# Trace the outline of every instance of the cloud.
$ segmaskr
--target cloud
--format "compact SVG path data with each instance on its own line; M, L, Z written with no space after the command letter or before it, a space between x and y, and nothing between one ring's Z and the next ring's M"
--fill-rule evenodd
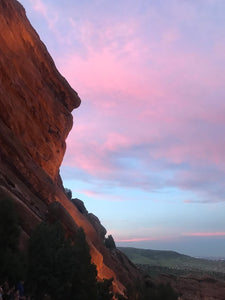
M182 190L192 190L198 195L197 199L188 199L187 203L203 203L218 202L225 201L225 189L223 183L225 172L222 166L218 165L214 165L206 160L204 161L209 163L202 166L202 164L198 165L194 165L187 169L178 171L178 176L168 181L168 185L178 186Z
M224 186L225 168L224 157L225 105L224 98L225 66L224 53L225 49L224 20L225 1L221 0L182 1L178 0L140 1L131 0L111 1L74 1L30 0L21 0L33 20L35 27L52 55L59 70L81 97L82 101L81 106L73 112L74 126L67 140L67 150L61 169L65 186L69 187L75 196L83 200L88 210L96 214L113 235L118 244L159 249L175 249L185 253L185 249L198 254L218 253L224 249L223 241L225 190Z
M79 190L79 189L75 192L84 195L93 199L94 197L96 200L111 201L116 202L120 201L124 201L125 200L121 197L114 195L106 194L94 191L95 190Z
M45 4L42 0L31 0L31 4L32 3L35 10L40 13L45 17L47 17L47 10L48 10L46 5Z
M74 114L74 127L67 141L67 151L63 166L70 166L78 169L94 180L104 180L119 186L136 187L150 191L171 186L184 191L192 190L195 195L194 199L189 199L192 203L224 201L225 192L223 182L225 166L224 161L224 153L225 145L223 135L225 127L224 108L224 90L225 72L224 51L225 47L223 10L224 4L220 1L213 2L207 1L203 8L202 3L194 1L161 1L150 3L123 1L119 4L95 1L78 3L76 9L72 3L61 6L60 1L53 5L50 1L32 0L34 8L46 18L50 29L58 40L54 50L56 63L60 70L78 92L82 99L81 107Z
M194 232L192 233L184 233L183 236L192 237L216 237L225 236L225 232Z
M155 238L148 237L146 238L139 238L125 239L115 239L116 242L135 242L150 241L157 239Z
M49 1L44 2L41 0L23 0L24 2L29 1L34 10L35 11L41 15L47 23L48 25L48 29L45 26L45 31L48 30L49 29L55 36L58 40L61 38L60 29L59 31L57 27L58 25L57 24L59 20L59 15L54 6L55 5L50 5L52 4L47 2ZM44 32L43 37L46 35L46 32Z
M180 237L178 236L157 236L138 238L140 237L128 238L121 238L115 237L115 242L120 243L124 243L122 242L129 243L134 243L156 241L161 242L170 241L174 241L179 242L177 241L182 241L184 237L190 238L195 237L204 237L209 238L213 237L218 238L216 237L221 237L225 236L225 232L192 232L188 233L183 233Z

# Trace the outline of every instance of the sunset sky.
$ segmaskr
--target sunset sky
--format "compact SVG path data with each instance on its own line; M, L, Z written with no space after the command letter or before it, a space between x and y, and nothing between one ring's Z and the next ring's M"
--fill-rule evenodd
M118 245L152 249L171 250L194 256L225 256L225 16L225 0L118 0L114 1L102 0L21 0L28 17L52 56L59 70L81 97L82 105L73 112L74 126L67 140L67 151L61 169L64 186L71 189L74 197L83 200L89 212L96 214Z

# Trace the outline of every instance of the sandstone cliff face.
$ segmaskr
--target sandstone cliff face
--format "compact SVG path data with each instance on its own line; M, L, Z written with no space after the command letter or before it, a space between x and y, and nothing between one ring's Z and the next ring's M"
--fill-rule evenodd
M57 178L58 172L65 150L65 140L72 126L72 118L70 113L74 108L79 106L80 100L78 96L70 87L66 81L58 72L44 45L41 43L37 34L31 27L28 20L26 19L24 9L15 1L8 1L0 0L0 46L0 72L1 88L0 92L1 102L1 120L7 128L11 130L35 162L42 167L47 174L54 180Z
M139 279L139 274L134 266L118 251L112 252L104 247L103 241L105 232L93 215L82 213L72 202L68 200L64 192L59 175L59 169L65 150L65 140L72 126L72 118L71 111L80 105L80 100L76 92L72 89L64 78L58 72L46 48L27 19L23 7L15 0L0 0L0 191L9 194L14 200L19 216L24 240L29 236L33 229L39 222L48 218L59 218L69 234L73 234L79 225L84 228L90 248L93 262L97 265L99 279L114 277L114 290L123 293L125 286L133 281Z

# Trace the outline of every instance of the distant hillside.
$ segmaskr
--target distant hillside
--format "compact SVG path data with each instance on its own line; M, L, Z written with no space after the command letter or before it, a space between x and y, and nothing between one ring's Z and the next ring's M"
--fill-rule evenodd
M168 274L178 275L183 275L191 273L197 275L208 274L217 278L221 278L225 279L225 260L218 260L200 259L185 255L172 251L150 250L133 248L129 247L119 247L120 250L125 253L130 260L151 275L155 275L163 273Z

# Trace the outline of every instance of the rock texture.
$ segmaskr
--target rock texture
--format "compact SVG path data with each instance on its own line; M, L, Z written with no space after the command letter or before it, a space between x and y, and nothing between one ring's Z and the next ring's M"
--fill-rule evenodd
M58 172L65 150L65 140L72 126L71 110L80 105L80 100L78 96L70 87L66 81L58 72L53 61L49 55L45 46L41 43L37 34L31 27L28 20L25 17L24 9L15 1L8 1L0 0L0 9L1 13L0 18L0 72L1 88L0 92L1 102L1 123L13 132L17 139L24 147L33 160L54 180L57 178Z
M190 275L188 276L182 276L178 277L166 275L161 275L158 280L164 284L169 283L179 295L179 300L225 300L225 281L220 281L210 277L198 277Z
M98 218L88 213L81 203L77 206L66 197L59 174L59 169L65 150L65 140L72 126L72 118L71 111L80 105L80 98L63 77L58 72L46 48L26 17L24 8L15 0L0 0L0 191L7 194L14 199L23 232L22 237L23 243L29 236L36 225L42 220L54 218L60 219L66 229L68 235L74 235L78 226L82 226L85 231L93 260L97 267L99 279L114 277L114 290L122 294L128 285L140 278L140 274L127 258L117 250L112 252L104 246L105 229L101 225Z

